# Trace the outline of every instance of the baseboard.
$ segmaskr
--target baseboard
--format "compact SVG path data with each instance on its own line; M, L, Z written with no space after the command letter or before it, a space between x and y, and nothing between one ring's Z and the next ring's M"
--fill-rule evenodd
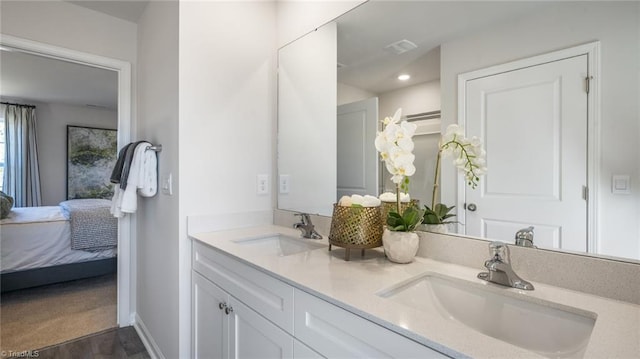
M144 345L151 359L166 359L162 353L160 349L156 343L153 339L140 317L139 317L137 313L135 315L135 320L133 325L140 338Z

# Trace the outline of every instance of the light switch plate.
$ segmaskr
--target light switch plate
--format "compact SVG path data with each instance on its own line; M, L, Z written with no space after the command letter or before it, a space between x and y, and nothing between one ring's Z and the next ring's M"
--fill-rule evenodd
M163 174L161 178L161 192L166 195L171 195L173 194L172 189L172 175L173 174L169 173L167 174Z

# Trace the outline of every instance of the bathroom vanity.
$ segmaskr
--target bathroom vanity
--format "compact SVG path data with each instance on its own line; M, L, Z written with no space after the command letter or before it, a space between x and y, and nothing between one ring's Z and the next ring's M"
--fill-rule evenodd
M380 249L368 250L363 257L344 262L344 249L329 251L326 240L301 239L297 231L282 226L266 225L250 228L193 234L192 308L193 324L192 340L194 357L245 357L249 356L310 358L333 357L396 357L433 358L456 357L555 357L566 358L637 357L640 353L640 306L536 282L534 291L524 291L484 282L477 278L478 269L418 257L415 262L405 265L394 264L386 260Z

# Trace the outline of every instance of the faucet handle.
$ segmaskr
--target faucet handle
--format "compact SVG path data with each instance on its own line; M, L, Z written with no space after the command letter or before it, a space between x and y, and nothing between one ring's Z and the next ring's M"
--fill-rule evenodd
M503 260L505 257L504 253L505 254L508 249L507 244L501 241L493 241L489 243L489 252L491 257L496 259Z

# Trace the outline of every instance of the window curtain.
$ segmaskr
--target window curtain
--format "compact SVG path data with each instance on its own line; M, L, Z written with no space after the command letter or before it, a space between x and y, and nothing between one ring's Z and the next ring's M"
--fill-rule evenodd
M3 191L14 198L16 207L29 207L41 205L41 194L36 135L36 122L35 107L29 106L6 104L1 104L0 111L4 114L5 124L5 166L3 180Z

